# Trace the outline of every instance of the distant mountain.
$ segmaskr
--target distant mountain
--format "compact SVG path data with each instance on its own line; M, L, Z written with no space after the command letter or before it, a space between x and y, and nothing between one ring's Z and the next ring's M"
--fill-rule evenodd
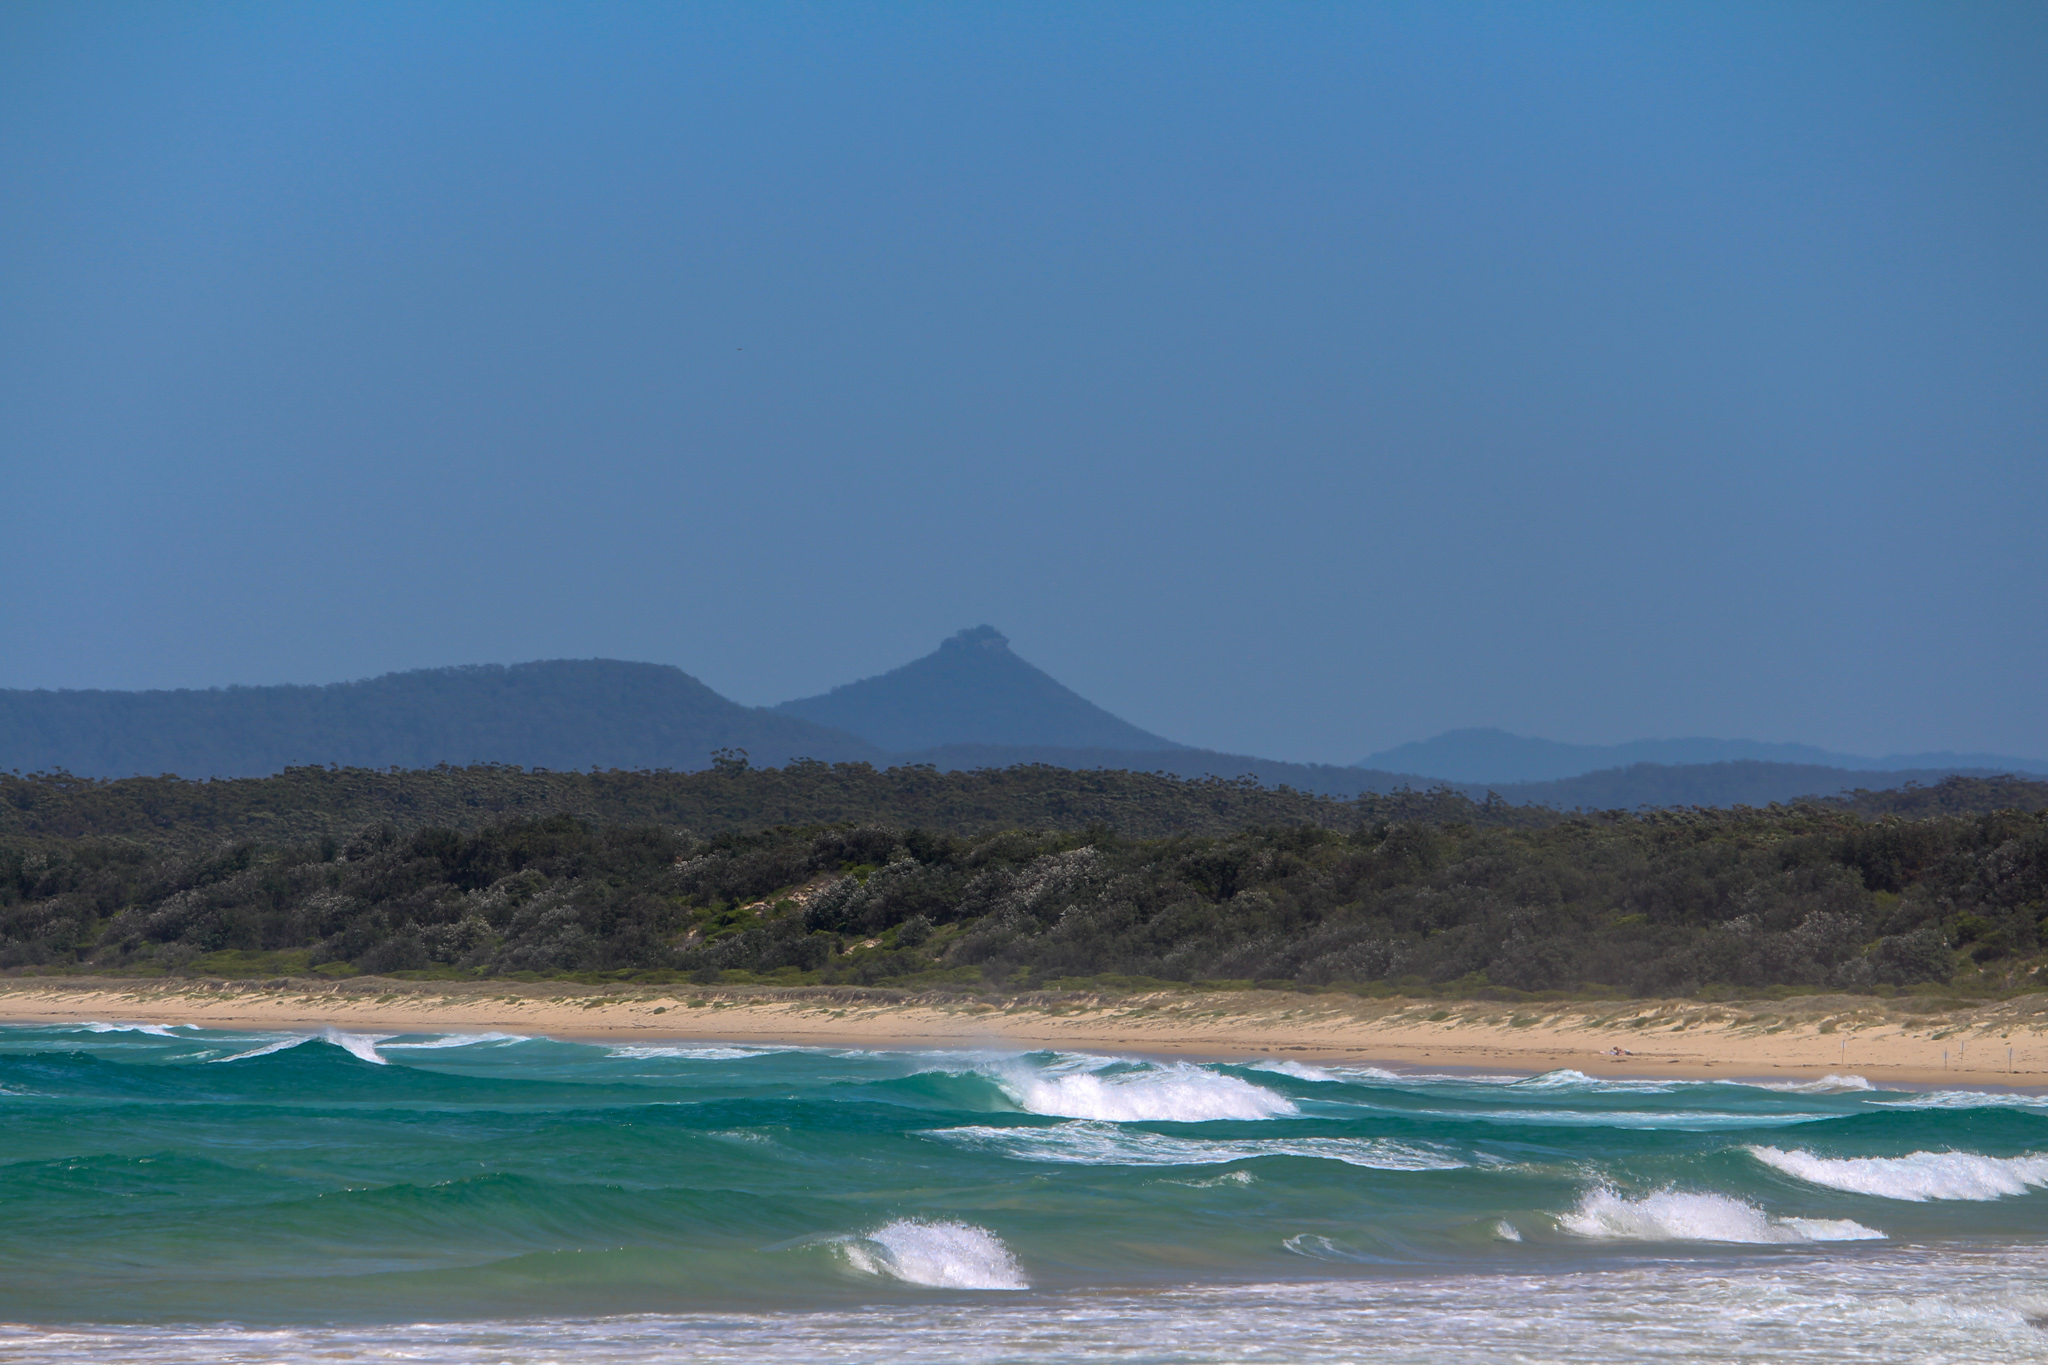
M1447 785L1482 800L1490 790L1511 803L1569 809L1752 805L1937 781L1956 773L1983 777L2044 768L2013 762L1920 762L1873 770L1868 760L1834 763L1735 760L1613 763L1545 781L1463 776L1470 772L1549 770L1613 753L1733 744L1706 740L1646 742L1640 745L1572 746L1486 731L1461 731L1377 755L1378 767L1290 763L1181 746L1141 730L1091 704L1015 655L999 632L982 627L952 636L933 654L886 674L770 710L737 705L673 666L606 660L559 661L422 670L327 686L271 686L169 691L0 691L0 769L33 772L62 768L84 777L174 774L192 778L262 776L299 764L414 768L486 762L554 769L703 769L716 749L744 749L756 767L784 766L797 757L890 767L926 763L947 771L1029 765L1238 779L1341 798ZM1801 745L1750 745L1768 751L1826 754Z
M1876 772L1969 770L2048 773L2048 762L1988 754L1933 752L1871 758L1828 751L1810 745L1698 738L1636 741L1610 745L1573 744L1516 735L1492 727L1457 730L1369 755L1356 767L1422 773L1453 782L1516 783L1548 782L1646 763L1668 766L1751 762Z
M782 703L776 712L856 734L884 749L899 753L956 745L1049 746L1079 749L1170 751L1185 747L1135 727L1079 696L1011 651L1006 636L986 625L956 633L931 654L878 676L839 686L824 695Z
M608 660L579 660L421 670L326 686L269 686L167 691L0 691L0 768L32 772L62 767L80 776L177 775L189 777L257 776L304 764L415 768L447 763L497 762L560 769L596 767L703 769L715 749L744 748L755 766L780 765L800 756L830 761L881 760L885 755L865 740L796 717L737 705L673 666Z
M1634 810L1642 807L1761 806L1809 797L1832 798L1856 790L1891 790L1915 783L1929 788L1952 776L1994 777L2012 770L1939 767L1914 770L1873 771L1827 766L1744 760L1709 764L1666 765L1643 763L1542 783L1490 784L1487 788L1515 805L1544 805L1563 810ZM1467 795L1484 795L1480 787L1462 786Z
M1299 791L1342 798L1449 787L1478 801L1493 793L1511 804L1567 810L1634 810L1642 808L1762 806L1808 798L1834 798L1856 790L1890 790L1916 783L1929 789L1951 777L1992 778L2010 770L1940 768L1879 771L1755 761L1678 765L1638 764L1541 783L1450 783L1412 773L1288 762L1188 748L1166 751L1137 751L1024 746L956 745L891 756L891 764L927 763L943 771L1005 768L1019 764L1038 764L1074 770L1114 769L1166 773L1185 778L1251 776L1270 789L1285 785ZM2030 792L2037 788L2021 782L2017 788Z

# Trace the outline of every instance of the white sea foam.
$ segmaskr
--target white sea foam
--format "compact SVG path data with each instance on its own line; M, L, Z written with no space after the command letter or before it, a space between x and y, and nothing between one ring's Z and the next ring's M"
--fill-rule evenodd
M1776 1126L1787 1126L1841 1117L1837 1114L1817 1113L1790 1113L1768 1114L1680 1109L1666 1111L1577 1109L1443 1109L1399 1111L1421 1117L1500 1123L1647 1130L1706 1131L1731 1128L1748 1129Z
M1915 1094L1898 1098L1886 1097L1872 1102L1898 1108L1970 1109L1999 1108L2048 1109L2048 1094L2035 1094L1965 1090L1946 1090Z
M210 1063L224 1063L240 1061L271 1054L298 1046L311 1040L309 1035L290 1035L278 1038L274 1038L254 1048L230 1055L208 1059Z
M1347 1262L1355 1262L1372 1259L1343 1247L1327 1236L1316 1234L1296 1234L1283 1239L1282 1246L1290 1252L1317 1260Z
M162 1037L174 1037L173 1029L181 1026L169 1026L158 1024L90 1021L75 1027L93 1033L107 1033L130 1032Z
M1313 1066L1287 1059L1261 1061L1253 1065L1251 1070L1284 1075L1297 1079L1319 1083L1340 1083L1350 1078L1324 1068Z
M450 1034L416 1042L386 1042L378 1045L379 1051L401 1050L436 1050L492 1044L507 1045L531 1040L529 1036L498 1032L472 1034Z
M1676 1092L1695 1082L1626 1078L1595 1078L1575 1069L1564 1068L1513 1080L1509 1088L1521 1090L1631 1094L1664 1094Z
M1940 1254L1866 1247L1849 1256L1809 1255L1794 1276L1750 1258L1681 1259L1588 1271L1555 1267L1519 1274L1410 1274L1375 1289L1350 1276L1145 1287L1089 1286L1019 1295L876 1294L868 1302L775 1312L741 1304L712 1311L319 1323L291 1326L208 1323L0 1325L0 1356L18 1365L257 1365L316 1360L325 1365L503 1365L508 1361L575 1361L579 1365L935 1365L1024 1359L1078 1365L1169 1359L1188 1365L1280 1360L1295 1365L1466 1365L1474 1361L1599 1362L1603 1365L1722 1365L1733 1360L1808 1365L2042 1365L2048 1338L2034 1323L2048 1308L2038 1288L2043 1263L2032 1251L1943 1249Z
M1256 1183L1256 1177L1248 1171L1237 1170L1204 1179L1184 1180L1167 1180L1162 1182L1194 1188L1216 1188L1229 1185L1246 1186Z
M1120 1128L1108 1122L1080 1121L1045 1127L970 1126L932 1131L927 1135L973 1149L991 1151L1017 1159L1051 1163L1122 1166L1175 1165L1210 1165L1249 1159L1290 1156L1326 1159L1366 1168L1395 1171L1458 1170L1472 1164L1427 1147L1375 1138L1302 1137L1267 1139L1199 1139Z
M1885 1234L1852 1221L1770 1217L1752 1204L1722 1195L1663 1191L1631 1200L1610 1189L1600 1188L1587 1192L1577 1209L1558 1218L1560 1229L1582 1237L1605 1240L1718 1242L1723 1243L1772 1244L1883 1239Z
M956 1221L895 1220L861 1238L842 1243L849 1262L860 1272L888 1276L910 1284L947 1289L1022 1290L1030 1287L1013 1255L998 1237L984 1229Z
M1831 1073L1817 1080L1798 1082L1749 1082L1757 1088L1787 1093L1814 1094L1871 1091L1877 1087L1863 1077L1855 1075L1840 1075Z
M1299 1113L1297 1106L1284 1096L1241 1079L1183 1062L1107 1072L1059 1067L1040 1069L1018 1064L994 1067L993 1078L1020 1109L1043 1115L1112 1122L1254 1120Z
M614 1059L635 1060L658 1059L708 1060L731 1060L749 1058L787 1050L782 1048L755 1048L711 1045L706 1046L658 1045L623 1045L608 1049L608 1055Z
M1839 1190L1910 1202L1937 1200L1985 1201L2028 1193L2031 1188L2048 1186L2048 1154L2030 1154L2009 1158L1995 1158L1970 1153L1919 1151L1896 1158L1828 1158L1798 1149L1789 1151L1767 1146L1751 1146L1746 1149L1762 1163L1805 1182Z
M1549 1089L1579 1089L1600 1087L1601 1082L1583 1072L1569 1068L1562 1068L1521 1078L1512 1083L1522 1088Z
M1504 1219L1497 1222L1492 1230L1495 1237L1500 1240L1520 1243L1523 1239L1521 1232L1511 1223Z
M394 1035L386 1034L360 1034L344 1032L330 1028L323 1031L321 1039L346 1051L362 1060L378 1065L387 1065L388 1061L376 1051L379 1044Z
M383 1041L397 1035L383 1034L355 1034L329 1028L318 1035L297 1034L273 1037L258 1047L228 1056L210 1059L220 1063L241 1061L282 1051L319 1039L341 1048L360 1059L376 1065L388 1065L387 1059L378 1054L377 1048Z

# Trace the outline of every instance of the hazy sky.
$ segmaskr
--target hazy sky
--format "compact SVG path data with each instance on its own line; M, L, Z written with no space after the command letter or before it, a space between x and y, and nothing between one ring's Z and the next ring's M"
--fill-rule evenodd
M594 655L673 662L742 702L771 703L895 666L964 625L995 623L1025 656L1135 724L1193 744L1332 761L1465 724L1595 742L1686 733L1802 741L1869 753L1940 746L2048 755L2048 7L2028 4L730 4L11 4L0 29L0 686L135 687L338 680L427 665Z

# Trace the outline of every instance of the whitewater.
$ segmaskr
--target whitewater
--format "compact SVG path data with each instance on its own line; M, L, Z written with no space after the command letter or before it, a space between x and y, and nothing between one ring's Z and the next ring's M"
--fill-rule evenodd
M1439 1074L1246 1058L1216 1063L1052 1052L889 1051L681 1042L610 1046L515 1034L231 1032L118 1020L0 1030L0 1359L44 1361L890 1361L2048 1361L2048 1103L2030 1093L1888 1091L1847 1075L1802 1085Z

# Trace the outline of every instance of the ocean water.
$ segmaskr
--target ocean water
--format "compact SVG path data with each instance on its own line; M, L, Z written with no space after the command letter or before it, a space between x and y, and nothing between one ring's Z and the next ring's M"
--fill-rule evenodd
M1070 1361L1141 1362L2048 1361L2048 1097L2019 1094L1884 1091L1849 1076L1801 1085L1425 1074L1247 1059L1227 1064L1056 1053L896 1052L686 1044L610 1046L522 1036L241 1033L113 1023L0 1029L0 1360L182 1362Z

